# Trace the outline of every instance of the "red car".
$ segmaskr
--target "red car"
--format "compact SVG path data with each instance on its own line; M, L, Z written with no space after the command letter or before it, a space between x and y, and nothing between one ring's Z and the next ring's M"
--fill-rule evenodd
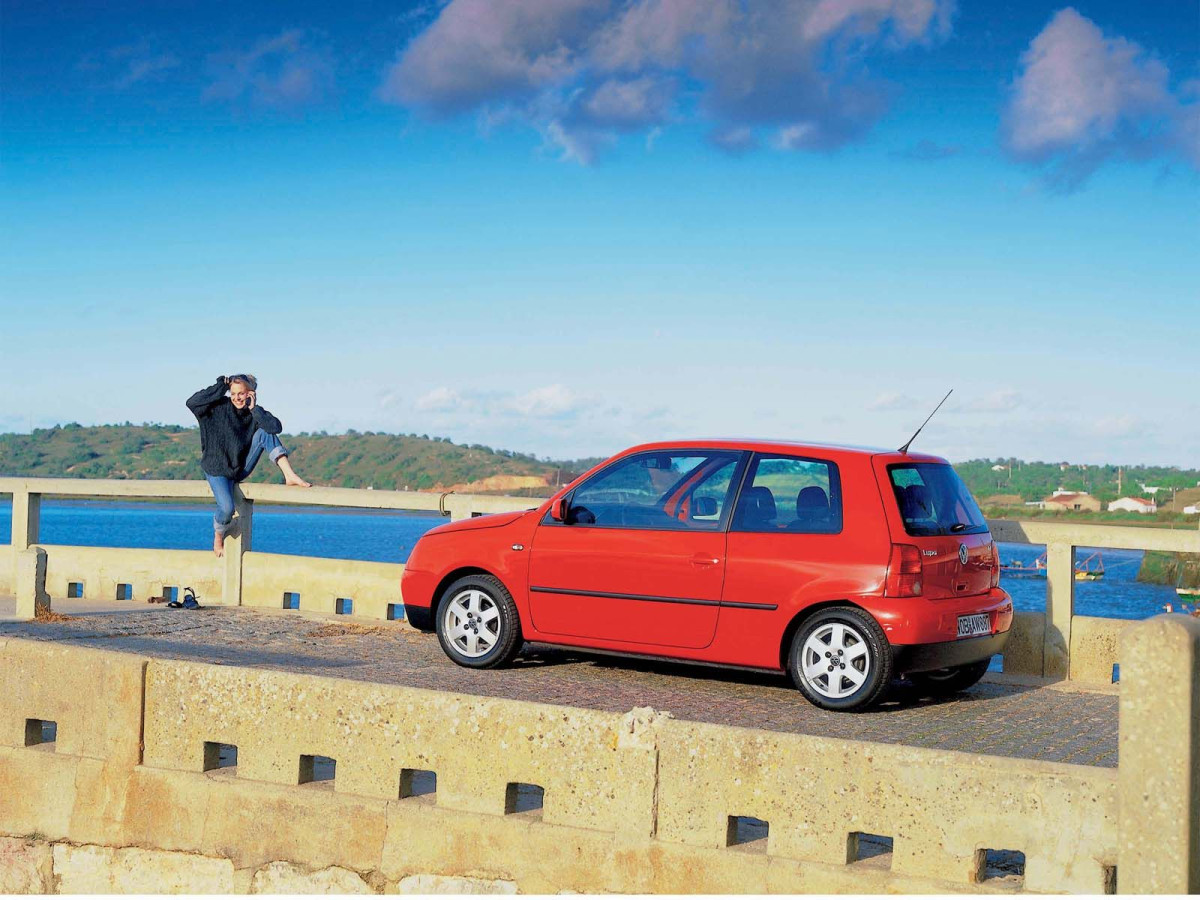
M407 616L415 627L436 631L447 656L460 665L483 669L510 662L525 641L787 672L808 700L824 709L864 708L879 699L893 677L905 675L931 693L949 693L975 684L1004 644L1014 614L1010 596L999 588L999 560L988 526L966 487L946 460L931 455L774 441L709 440L649 444L630 448L589 471L534 510L478 517L433 528L418 541L403 572L402 589Z

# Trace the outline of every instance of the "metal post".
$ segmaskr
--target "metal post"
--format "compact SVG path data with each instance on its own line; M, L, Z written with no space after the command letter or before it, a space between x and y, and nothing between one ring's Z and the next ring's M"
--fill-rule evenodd
M1070 677L1070 656L1072 620L1074 613L1074 561L1075 547L1070 544L1051 543L1047 547L1047 579L1046 616L1043 643L1043 677L1066 679Z

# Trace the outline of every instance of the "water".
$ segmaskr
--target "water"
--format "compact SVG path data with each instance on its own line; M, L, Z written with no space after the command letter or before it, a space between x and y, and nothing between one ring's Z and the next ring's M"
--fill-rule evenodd
M436 516L367 511L337 511L308 507L272 507L257 505L254 511L254 550L296 555L398 563L404 563L418 538L431 528L449 520ZM53 501L43 501L40 538L46 544L200 550L211 549L211 506L180 506L127 502ZM1103 550L1106 574L1101 581L1075 583L1075 611L1082 615L1138 620L1161 612L1164 604L1177 600L1172 586L1140 584L1136 579L1143 551L1127 550ZM1002 576L1001 585L1013 595L1015 608L1024 612L1045 610L1046 579ZM1039 545L1000 543L1000 555L1005 564L1018 561L1029 567L1045 548ZM10 542L11 502L0 502L0 543ZM1094 551L1080 547L1076 558L1081 561Z

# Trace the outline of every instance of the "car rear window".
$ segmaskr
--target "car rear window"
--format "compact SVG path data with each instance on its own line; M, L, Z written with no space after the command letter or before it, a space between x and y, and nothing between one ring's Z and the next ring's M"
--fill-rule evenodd
M907 533L914 536L930 536L986 533L988 527L981 511L965 485L951 466L932 463L912 463L889 466L889 471L894 493Z

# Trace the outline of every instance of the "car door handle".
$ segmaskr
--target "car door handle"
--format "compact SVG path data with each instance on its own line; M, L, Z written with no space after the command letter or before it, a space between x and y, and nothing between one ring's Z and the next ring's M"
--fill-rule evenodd
M698 567L707 567L717 565L721 563L721 559L716 557L708 556L701 554L695 554L691 560L692 564Z

